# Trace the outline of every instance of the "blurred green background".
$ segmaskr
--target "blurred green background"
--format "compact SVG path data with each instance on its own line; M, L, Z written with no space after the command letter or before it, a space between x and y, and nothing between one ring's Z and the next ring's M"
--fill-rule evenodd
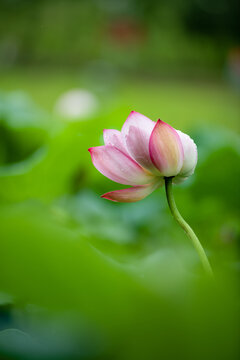
M240 4L238 0L170 0L0 0L0 359L88 359L95 360L238 359L240 355L239 342L240 308L239 280L240 266L239 250L240 228L239 221L240 137L240 30L239 26ZM173 188L180 211L196 232L205 248L215 274L214 282L207 279L192 245L171 217L162 188L138 203L126 204L112 203L100 198L101 194L121 187L101 175L93 166L87 148L103 144L102 131L105 127L120 129L131 110L139 111L155 121L159 118L190 135L198 145L199 159L195 174L182 185Z

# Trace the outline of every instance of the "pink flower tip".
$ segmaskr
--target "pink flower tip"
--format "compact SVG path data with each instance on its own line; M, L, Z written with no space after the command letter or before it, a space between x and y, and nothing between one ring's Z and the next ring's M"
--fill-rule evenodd
M102 198L113 201L113 202L117 202L118 201L113 199L109 196L107 195L110 193L106 193L102 195L101 194L101 198Z
M160 119L158 119L156 124L161 124L159 123L164 124L168 126L171 127L171 126L162 120Z
M129 115L133 114L131 115L135 114L139 114L137 113L139 112L132 110Z

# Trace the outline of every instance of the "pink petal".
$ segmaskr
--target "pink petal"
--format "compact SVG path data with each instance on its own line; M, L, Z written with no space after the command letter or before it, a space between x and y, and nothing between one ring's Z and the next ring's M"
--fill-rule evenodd
M193 140L186 134L181 132L182 131L177 130L177 132L181 140L182 146L183 146L184 156L183 163L182 167L180 171L180 175L187 177L193 174L194 171L197 163L198 154L197 153L197 147Z
M182 167L183 163L183 147L179 136L176 130L169 125L160 120L158 120L151 135L149 143L149 148L151 159L155 166L160 171L163 176L174 176L178 174Z
M149 151L149 142L150 136L154 127L156 123L151 120L138 112L132 111L125 122L122 128L121 133L122 131L123 140L128 151L133 158L141 165L146 168L150 170L154 169L150 156Z
M88 149L91 155L93 163L97 170L110 179L118 183L129 185L137 185L149 183L149 181L152 181L153 177L150 173L145 170L132 159L121 151L116 148L117 147L106 145L108 146L103 146L93 147Z
M156 188L160 186L160 185L159 181L158 183L139 186L135 186L130 188L119 190L114 191L103 194L101 197L115 202L135 202L143 199L152 193Z
M104 144L113 146L120 150L126 154L128 154L128 152L124 145L121 132L117 130L111 129L104 129L103 132Z

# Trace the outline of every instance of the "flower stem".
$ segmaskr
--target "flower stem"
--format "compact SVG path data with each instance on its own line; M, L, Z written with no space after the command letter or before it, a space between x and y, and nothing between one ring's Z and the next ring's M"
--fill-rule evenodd
M183 218L179 212L176 205L173 194L172 187L172 177L165 177L165 187L168 204L171 212L173 216L178 223L183 229L186 233L190 240L192 241L193 245L198 253L199 256L202 263L203 267L207 274L213 277L213 274L212 269L209 262L204 250L199 240L193 230Z

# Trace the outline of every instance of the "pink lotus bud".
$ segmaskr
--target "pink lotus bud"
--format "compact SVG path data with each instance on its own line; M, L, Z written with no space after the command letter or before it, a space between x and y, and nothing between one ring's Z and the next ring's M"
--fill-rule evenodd
M169 125L160 120L154 122L140 113L132 111L123 126L121 131L115 130L104 130L104 146L93 147L89 149L94 166L104 175L110 179L118 183L133 186L130 188L114 191L102 195L102 197L113 201L124 202L133 202L141 200L153 192L155 189L164 184L164 177L173 177L174 183L179 183L185 180L193 173L197 163L197 147L191 138L187 135L173 128Z

